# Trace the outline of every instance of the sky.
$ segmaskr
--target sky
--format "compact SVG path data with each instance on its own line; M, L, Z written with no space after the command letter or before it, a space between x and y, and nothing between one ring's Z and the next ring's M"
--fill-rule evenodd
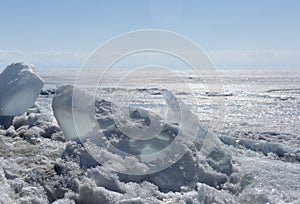
M192 40L205 50L219 69L300 69L300 1L296 0L228 0L224 1L208 0L123 0L88 0L84 1L58 0L45 1L35 0L0 0L0 69L14 61L26 61L34 65L39 69L49 70L74 69L80 68L90 53L101 44L114 37L123 33L143 29L161 29L171 31L187 37Z

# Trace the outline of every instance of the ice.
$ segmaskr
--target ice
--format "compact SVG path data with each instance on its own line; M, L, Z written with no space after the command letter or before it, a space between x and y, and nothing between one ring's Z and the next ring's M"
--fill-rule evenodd
M63 132L66 139L67 140L72 138L76 138L77 132L76 134L76 130L74 126L72 112L72 99L73 87L71 86L62 86L57 89L55 96L53 98L52 105L53 113L59 125Z
M296 204L300 203L299 196L300 165L299 132L299 75L292 72L287 76L282 74L276 75L247 75L247 79L237 76L235 71L224 77L227 93L232 93L232 96L221 95L215 96L202 91L195 91L195 95L201 99L199 104L193 101L191 95L159 89L116 89L112 88L100 89L102 96L108 96L115 92L126 95L131 91L135 93L140 91L153 97L151 103L167 109L167 115L135 106L128 109L120 104L97 98L93 103L88 103L90 95L79 90L79 107L70 112L73 86L65 86L54 89L58 84L70 83L70 73L47 73L42 75L50 87L44 90L34 105L23 114L13 117L9 128L0 127L0 203L104 203L157 203L161 204L186 203L287 203ZM167 147L175 136L180 134L184 136L178 147L186 151L182 158L168 168L158 172L145 175L130 175L110 170L111 164L116 168L140 169L149 168L145 155ZM224 128L220 138L216 136L218 132L201 123L209 124L211 110L220 108L207 99L219 98L228 102ZM136 139L127 136L138 131L147 130L150 124L149 120L154 120L161 131L154 140L139 140L140 133ZM79 135L86 135L79 140L72 122L73 115L82 116L79 122L89 127L100 125L99 132L93 130L89 132L82 130ZM126 151L140 155L139 157L124 157L111 149L100 145L103 141L110 142ZM264 97L266 90L277 96L290 96L294 99L280 100L273 97ZM53 93L56 94L54 107L61 130L52 114L51 103ZM91 119L86 112L87 107L92 107L97 124L91 123ZM95 147L95 156L86 151L88 144ZM94 159L98 155L111 163L99 163ZM99 134L106 138L102 140L98 139ZM191 145L188 139L195 139ZM163 100L167 106L161 106ZM182 123L182 118L189 123ZM182 98L184 102L176 98ZM122 126L124 120L126 125Z
M284 146L284 145L277 143L267 142L257 141L246 139L239 139L227 136L222 136L221 139L225 144L236 146L242 146L248 149L255 151L259 151L266 155L269 153L274 153L279 157L283 157L290 152L292 151L287 147Z
M82 126L91 127L92 125L91 131L96 124L93 121L95 120L91 118L91 114L87 112L89 106L94 106L92 98L90 95L83 91L79 90L80 95L79 99L81 100L79 106L72 108L73 92L74 87L70 85L64 85L57 88L56 92L53 98L52 105L53 112L56 119L64 134L66 140L78 139L78 134L85 134L80 132L78 133L79 129L75 127L74 121L73 119L74 115L79 114L82 124Z
M102 165L108 170L114 169L121 172L117 175L122 182L137 182L148 181L158 186L159 189L165 192L174 191L180 191L181 187L194 188L197 182L201 182L216 188L227 181L232 172L231 155L221 143L217 137L201 126L197 117L185 104L180 101L170 92L166 90L163 93L169 107L167 123L156 123L163 124L162 130L158 133L157 137L147 140L139 140L128 136L134 133L134 129L142 128L147 129L150 125L149 118L160 121L164 120L162 117L148 110L141 108L129 108L130 119L126 119L124 107L104 100L97 100L94 106L97 121L105 138L99 138L99 132L92 130L79 139L72 118L74 114L79 114L85 123L91 119L84 106L91 105L91 102L84 102L90 97L88 93L81 91L80 99L85 103L80 107L76 106L72 112L72 86L61 86L58 90L53 100L53 104L54 114L65 135L68 139L80 141L80 144L73 143L69 143L64 154L64 158L79 158L81 166L90 168L98 165ZM159 172L146 175L128 175L139 170L147 170L158 163L152 162L152 157L148 157L147 154L156 152L168 147L176 135L182 137L175 146L176 152L170 150L162 154L160 158L173 162L174 164L167 168ZM107 142L111 142L114 147L133 155L139 155L138 157L124 156L106 146ZM180 150L184 151L182 158L178 162L174 161L174 154ZM126 127L125 132L119 129L118 121L125 121ZM99 175L98 178L94 178L96 174L91 174L95 181L108 181L103 175ZM93 153L93 155L86 153L81 145L81 143ZM103 161L97 164L93 159ZM88 122L90 128L92 123Z
M0 75L0 124L7 127L11 124L12 116L20 115L24 113L29 107L33 105L38 97L41 90L44 84L43 80L34 72L34 68L32 65L21 62L13 63L8 66L4 69Z
M0 157L0 183L1 181L0 190L0 203L5 203L10 204L14 203L13 198L13 193L12 193L9 185L7 180L5 176L4 170L2 165L4 164L4 160L3 157Z
M33 105L39 95L44 83L42 79L34 72L34 66L22 62L18 63L13 63L5 68L0 75L0 115L5 116L11 116L20 115L24 113L31 105Z

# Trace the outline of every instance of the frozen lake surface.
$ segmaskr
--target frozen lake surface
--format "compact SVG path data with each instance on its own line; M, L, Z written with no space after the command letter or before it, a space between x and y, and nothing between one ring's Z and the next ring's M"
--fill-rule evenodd
M53 115L52 106L52 98L58 86L66 84L75 84L76 72L67 71L49 72L44 71L39 74L46 84L36 103L25 115L15 117L12 127L0 130L0 199L0 203L124 203L300 203L300 91L300 71L229 71L219 71L223 89L216 92L206 87L220 86L213 79L219 76L202 77L193 73L187 73L169 76L163 73L142 73L120 83L114 82L124 73L115 72L97 88L96 95L104 99L128 103L132 108L143 107L163 116L167 104L161 92L164 88L169 89L197 115L202 124L208 127L210 131L220 139L222 151L219 152L222 158L205 159L203 165L209 164L202 174L193 171L201 169L201 163L192 156L195 152L191 151L178 165L159 174L133 178L107 171L103 167L95 164L80 145L73 141L66 141ZM221 168L228 163L229 155L232 168L229 173ZM86 83L85 90L92 91L93 87ZM90 73L91 80L100 76ZM192 183L193 177L198 181L192 185ZM216 168L209 162L215 162ZM205 175L213 180L205 179Z

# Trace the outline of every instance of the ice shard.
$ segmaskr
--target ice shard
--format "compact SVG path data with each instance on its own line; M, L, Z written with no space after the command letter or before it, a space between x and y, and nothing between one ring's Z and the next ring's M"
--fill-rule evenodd
M74 91L74 87L70 85L65 85L58 87L58 88L53 98L52 107L54 115L56 119L64 134L66 140L70 140L77 139L81 136L89 134L90 129L92 131L97 124L95 123L95 119L91 118L95 115L93 113L89 113L87 110L92 106L92 110L94 110L94 101L89 94L84 91L76 89L75 96L79 94L78 98L80 101L78 105L72 108L72 103ZM84 128L76 127L73 119L74 115L81 118L81 123Z
M23 114L29 107L33 105L38 97L41 90L44 84L43 80L35 73L33 65L27 64L23 62L17 62L9 65L4 69L0 75L0 124L6 126L9 122L10 117Z

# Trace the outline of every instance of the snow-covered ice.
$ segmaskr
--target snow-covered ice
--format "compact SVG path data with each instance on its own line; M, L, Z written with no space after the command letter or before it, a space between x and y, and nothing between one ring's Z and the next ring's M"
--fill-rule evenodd
M164 100L169 114L163 115L158 112L149 110L138 105L130 107L130 119L126 124L131 128L119 130L122 119L128 119L124 107L113 104L107 99L99 98L93 103L85 103L88 93L82 92L82 107L75 107L75 116L83 116L80 121L89 126L99 125L100 132L93 131L78 140L74 125L70 121L72 106L71 102L73 86L63 86L56 89L56 85L64 84L66 78L71 78L68 73L64 76L59 73L41 73L46 82L45 94L41 94L35 104L26 109L26 113L14 116L10 127L0 127L0 203L154 203L299 203L300 159L300 145L298 125L299 121L300 81L300 74L296 72L282 74L273 72L268 76L250 73L225 72L223 81L227 94L210 94L196 90L196 95L201 98L201 104L195 103L188 93L165 92L159 89L106 89L100 90L102 96L114 92L125 95L130 92L149 96L152 103L161 104ZM143 168L147 161L143 156L125 159L108 148L104 149L99 143L104 141L113 143L116 147L136 154L145 155L169 144L174 138L173 134L179 132L179 122L182 116L189 124L184 125L181 133L186 137L197 130L197 140L191 144L186 144L186 154L170 167L155 173L144 175L130 175L110 170L110 166L123 168L127 166ZM162 133L153 140L142 142L121 133L134 133L134 128L149 127L149 118L162 121ZM227 103L224 129L219 133L208 127L211 111L219 107L209 102L212 97L219 97ZM93 155L87 152L86 145L96 146L95 151L112 162L99 164L95 159L97 154ZM84 112L86 107L94 107L96 124L91 120L90 115ZM185 109L183 114L175 114L180 106ZM101 133L106 137L100 140L96 137L97 133ZM188 100L175 100L173 96L180 96ZM194 84L200 83L193 76ZM55 90L55 94L52 105L52 94ZM203 136L207 129L210 135ZM191 129L191 124L199 128ZM134 99L141 104L141 99ZM248 81L243 80L246 74ZM85 130L79 135L85 135ZM212 150L209 154L207 150Z

